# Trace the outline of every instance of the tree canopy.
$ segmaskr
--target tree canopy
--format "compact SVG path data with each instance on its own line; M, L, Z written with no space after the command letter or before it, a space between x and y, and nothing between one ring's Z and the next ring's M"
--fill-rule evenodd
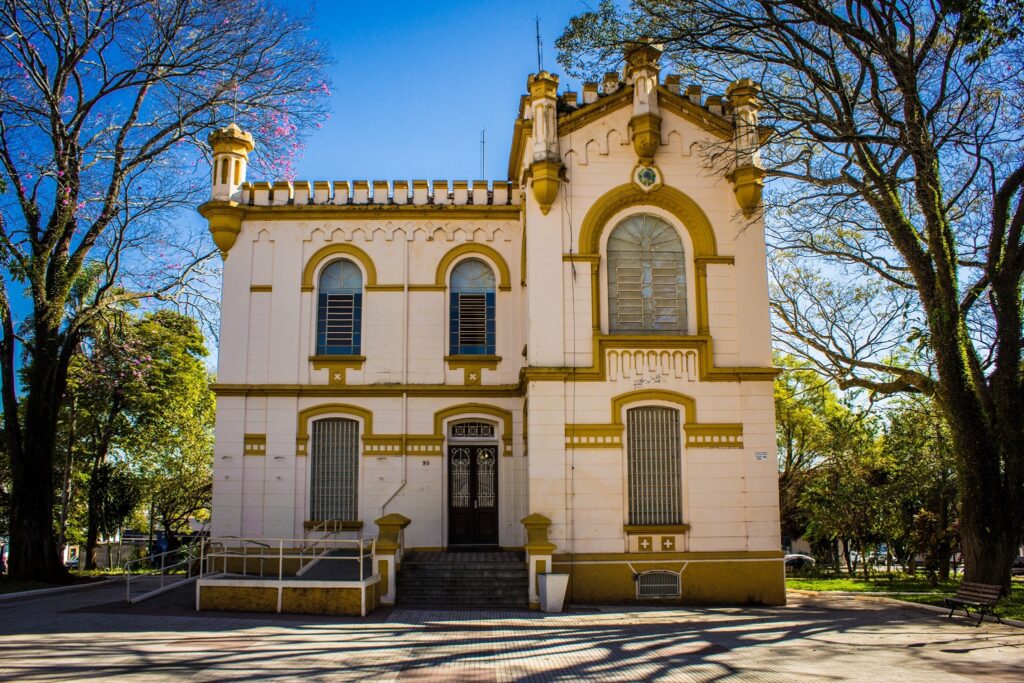
M574 18L559 41L562 63L577 74L591 74L617 59L623 45L640 39L662 44L678 70L710 90L744 76L760 82L761 123L773 130L761 148L768 183L763 214L771 247L772 305L779 346L809 361L844 388L860 387L874 394L917 393L934 398L947 422L962 493L961 524L968 580L1009 585L1009 567L1024 529L1024 406L1021 281L1024 270L1024 82L1020 71L1022 3L919 0L825 2L818 0L636 0L622 9L609 2ZM711 146L705 150L710 172L720 172L732 150Z

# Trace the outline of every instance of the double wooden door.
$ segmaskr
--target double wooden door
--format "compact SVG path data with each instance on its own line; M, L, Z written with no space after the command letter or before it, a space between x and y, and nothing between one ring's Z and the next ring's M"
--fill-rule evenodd
M448 517L449 523L448 546L498 546L498 449L496 445L451 445L448 449Z

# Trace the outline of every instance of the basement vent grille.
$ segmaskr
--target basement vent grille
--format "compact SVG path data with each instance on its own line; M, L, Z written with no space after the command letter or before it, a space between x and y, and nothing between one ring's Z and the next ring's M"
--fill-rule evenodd
M637 588L638 598L644 599L661 598L669 598L680 597L680 575L671 572L657 571L642 573L637 578Z

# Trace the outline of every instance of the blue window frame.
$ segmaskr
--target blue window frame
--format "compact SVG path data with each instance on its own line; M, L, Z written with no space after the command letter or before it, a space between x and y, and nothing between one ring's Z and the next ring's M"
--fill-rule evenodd
M317 319L317 355L360 355L361 345L362 271L353 263L346 260L338 260L325 267L319 276Z
M453 269L450 279L450 294L449 327L450 335L449 354L454 355L494 355L496 346L495 317L495 279L493 271L486 263L477 259L468 259L461 262Z

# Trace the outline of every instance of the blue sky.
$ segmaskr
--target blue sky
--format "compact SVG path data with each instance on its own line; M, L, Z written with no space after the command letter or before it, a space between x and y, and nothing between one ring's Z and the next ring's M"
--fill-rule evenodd
M327 44L335 62L329 71L332 82L331 117L307 139L306 150L295 166L296 179L475 179L479 177L480 129L486 127L486 179L505 179L513 125L520 95L526 93L526 78L537 66L534 17L540 15L545 68L558 73L554 42L571 17L596 5L597 0L442 2L355 3L321 0L316 4L316 33ZM308 3L293 3L303 12Z

